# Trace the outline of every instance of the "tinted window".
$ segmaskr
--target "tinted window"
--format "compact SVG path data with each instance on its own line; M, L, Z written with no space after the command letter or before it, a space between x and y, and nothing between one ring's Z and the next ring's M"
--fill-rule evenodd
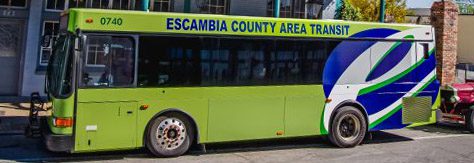
M192 38L152 37L142 37L140 40L140 53L138 82L139 86L176 86L181 85L190 86L199 85L201 81L200 68L199 46L200 42L199 39Z
M139 70L139 86L145 87L164 86L239 86L262 85L283 85L306 84L318 84L322 83L322 76L324 65L331 50L338 42L307 40L287 40L232 38L213 38L170 37L162 36L160 37L141 37L140 41Z
M268 81L269 77L267 73L267 69L265 63L265 58L271 55L274 51L274 41L268 40L261 40L255 39L251 40L249 39L245 40L233 39L220 39L219 44L219 57L225 57L228 61L227 65L225 83L218 81L213 84L220 85L256 85L269 84Z

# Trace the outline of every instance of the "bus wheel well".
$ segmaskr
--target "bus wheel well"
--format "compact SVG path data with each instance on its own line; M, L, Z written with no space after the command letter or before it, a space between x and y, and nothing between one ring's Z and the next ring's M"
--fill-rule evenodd
M336 108L332 113L330 118L330 122L332 122L333 119L337 112L337 110L341 108L346 106L350 106L355 108L359 110L364 116L366 121L367 129L368 131L369 122L368 115L365 109L365 107L363 107L363 105L356 101L350 100L346 100L348 101L344 101L337 105Z
M199 135L200 135L197 124L193 118L187 113L179 109L173 108L169 108L171 109L166 109L154 115L153 118L150 119L145 129L144 135L143 138L143 145L146 145L147 138L149 134L149 129L151 126L153 121L157 118L163 115L172 114L179 114L185 117L191 124L193 128L195 135L194 133L192 145L196 145L199 144Z

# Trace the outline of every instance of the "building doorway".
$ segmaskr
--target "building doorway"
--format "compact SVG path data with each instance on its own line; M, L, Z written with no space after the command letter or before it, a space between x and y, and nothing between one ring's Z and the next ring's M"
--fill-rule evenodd
M0 19L0 79L1 77L0 86L0 96L17 96L18 94L19 77L20 69L20 60L22 52L23 46L22 42L24 33L24 21L20 20L8 19Z

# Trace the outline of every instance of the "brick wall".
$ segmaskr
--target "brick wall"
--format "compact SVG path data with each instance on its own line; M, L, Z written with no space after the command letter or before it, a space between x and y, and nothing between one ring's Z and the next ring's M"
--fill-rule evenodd
M435 29L436 37L436 46L437 72L438 78L442 85L447 85L451 84L455 82L455 68L457 56L457 48L458 16L458 8L456 4L450 0L446 0L443 2L435 2L431 9L431 23Z

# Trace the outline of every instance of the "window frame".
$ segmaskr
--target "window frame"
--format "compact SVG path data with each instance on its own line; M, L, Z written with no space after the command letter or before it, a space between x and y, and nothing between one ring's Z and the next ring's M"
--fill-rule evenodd
M150 1L149 7L150 5L149 9L150 11L159 12L174 12L174 8L175 2L174 0L151 0ZM166 1L167 1L168 5L168 9L167 11L159 10L155 10L155 2L160 2L162 4L166 3Z
M84 32L83 34L84 40L81 47L82 47L81 52L78 57L77 66L77 72L76 76L77 82L77 88L80 89L108 89L129 88L137 88L138 78L138 70L139 42L139 36L135 34L130 34L108 33L88 32ZM78 80L82 80L82 70L87 69L86 65L81 56L88 55L86 54L87 48L87 46L86 46L89 41L88 37L90 37L91 36L101 36L122 37L127 37L132 39L134 56L134 65L133 80L132 84L131 84L127 86L114 86L100 87L80 86L80 81ZM98 68L96 67L89 67L92 69Z
M317 16L319 17L315 18L308 18L308 7L309 5L320 4L315 1L309 0L283 0L279 2L281 3L284 2L288 2L290 6L288 10L282 10L282 6L280 3L280 18L288 18L307 19L320 19L318 18L323 15L318 14ZM267 13L267 17L273 17L274 13L274 4L275 0L267 0L267 10L266 8ZM318 11L322 13L322 8ZM297 12L296 9L300 9ZM303 3L304 4L299 4L299 3ZM299 6L299 5L303 5L304 6ZM282 13L286 13L287 14L282 14ZM301 14L303 14L302 18Z
M50 12L62 12L67 9L69 1L70 0L52 0L55 1L57 4L57 1L64 1L64 6L62 7L65 7L61 10L62 9L49 9L48 6L48 1L52 1L50 0L45 0L44 6L44 10Z
M49 47L42 47L40 44L40 49L39 58L38 62L40 66L46 66L49 64L49 60L48 58L48 63L42 63L43 50L49 48L51 53L50 57L51 56L53 52L53 45L55 44L53 40L58 39L60 35L60 30L58 25L57 34L56 36L52 35L52 36ZM59 25L60 22L59 21L51 20L45 20L44 22L43 20L42 31L42 35L40 36L44 36L45 35L45 31L46 23L57 23Z
M198 0L200 1L195 1L197 2L199 7L198 6L199 13L212 14L225 15L229 15L230 13L230 8L231 0L222 0L224 3L223 7L218 5L220 0L216 0L217 5L213 4L212 5L212 0ZM223 13L217 13L217 8L224 8L223 11ZM216 10L216 12L211 12L211 8L215 8ZM203 4L202 6L200 5ZM204 3L205 2L207 3ZM202 4L199 4L200 3ZM206 9L203 9L204 8Z
M83 0L85 1L84 4L85 6L78 8L83 8L102 9L114 9L113 6L114 2L115 2L114 0L110 0L107 5L107 8L97 8L92 6L93 2L94 1L102 1L104 0ZM46 2L44 6L44 10L50 12L62 12L65 10L69 9L71 5L70 4L70 0L64 0L64 8L63 10L59 9L48 9L47 6L49 0L44 1ZM135 0L119 0L122 1L128 1L128 5L126 8L116 9L117 10L135 10ZM59 1L61 0L57 0Z
M88 47L92 47L87 43L89 43L87 39L87 41L85 49L85 61L86 65L84 66L89 67L102 68L107 66L100 64L90 64L88 63L89 55L89 50L90 48ZM97 60L97 56L98 52L97 54L98 50L97 52L98 45L94 45L95 49L96 47L95 57Z
M0 5L0 8L15 9L26 9L28 6L28 4L30 0L25 0L25 6L22 7L18 6L13 6L9 5L11 6ZM11 5L11 1L15 1L13 0L9 0L10 2Z

